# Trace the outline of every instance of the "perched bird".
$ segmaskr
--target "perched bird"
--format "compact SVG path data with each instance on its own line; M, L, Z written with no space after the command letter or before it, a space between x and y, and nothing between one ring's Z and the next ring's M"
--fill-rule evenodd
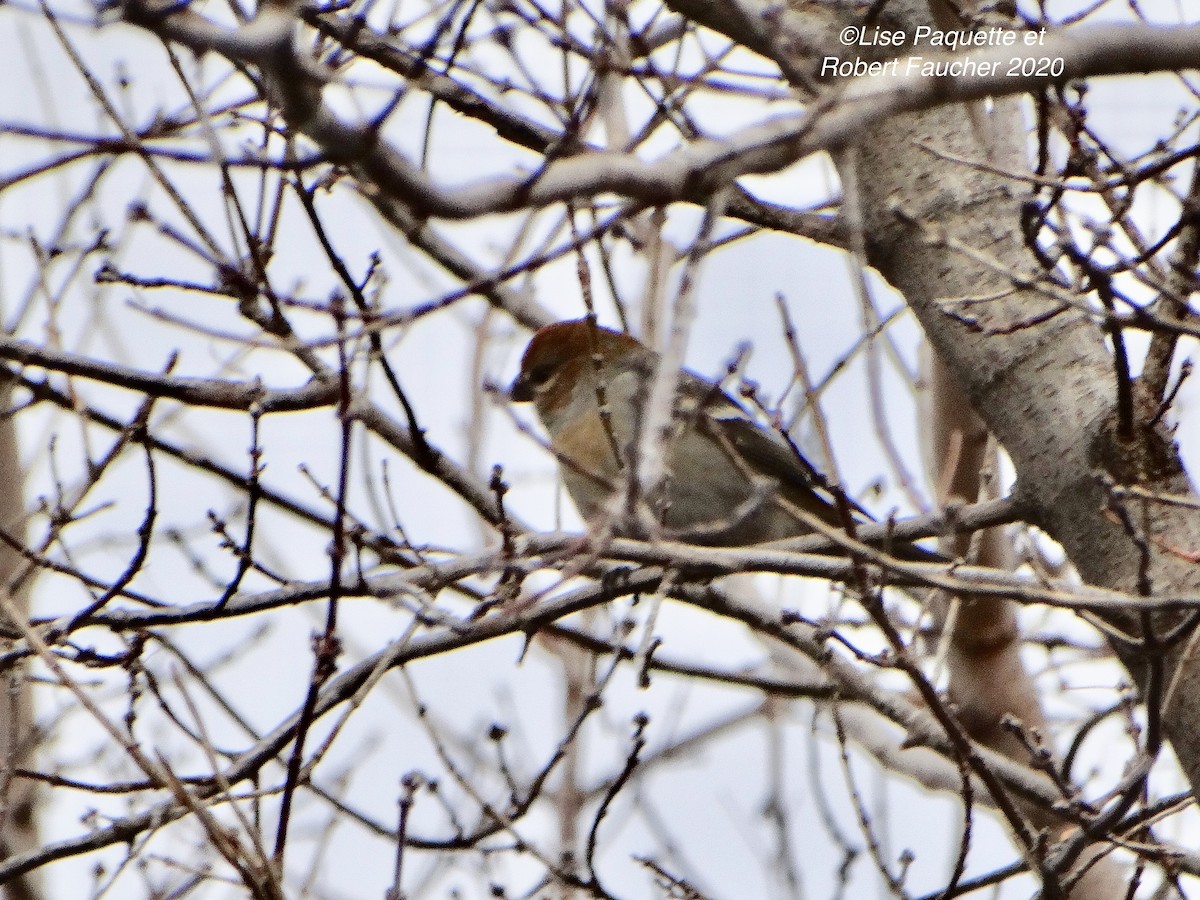
M835 524L841 520L816 471L782 435L760 425L721 388L686 370L679 373L673 418L663 444L665 473L658 495L641 498L667 538L717 546L738 546L782 539L812 531L813 518ZM598 326L587 319L548 324L533 336L523 355L520 372L509 391L512 401L533 403L557 456L564 484L583 517L591 522L611 521L620 533L645 532L616 500L636 493L643 419L660 357L629 335Z

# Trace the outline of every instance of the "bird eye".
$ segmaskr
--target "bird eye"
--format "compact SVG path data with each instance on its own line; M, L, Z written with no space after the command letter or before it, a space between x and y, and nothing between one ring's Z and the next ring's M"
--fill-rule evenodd
M528 374L527 381L534 386L541 386L548 382L553 374L553 367L549 365L535 366Z

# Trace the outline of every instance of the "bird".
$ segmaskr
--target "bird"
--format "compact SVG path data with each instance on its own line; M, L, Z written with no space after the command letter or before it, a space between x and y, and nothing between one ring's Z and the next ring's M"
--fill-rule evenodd
M659 537L710 546L745 546L789 538L813 531L815 521L837 526L843 519L833 495L818 472L780 432L764 426L719 386L686 369L678 374L672 420L661 445L641 441L645 410L661 356L628 334L600 326L591 317L548 324L534 333L523 354L519 373L508 392L513 403L532 403L559 464L562 481L583 518L590 524L609 523L618 535L642 537L656 530ZM642 498L642 516L632 515L619 501L638 491L638 447L662 446L664 477L657 490Z

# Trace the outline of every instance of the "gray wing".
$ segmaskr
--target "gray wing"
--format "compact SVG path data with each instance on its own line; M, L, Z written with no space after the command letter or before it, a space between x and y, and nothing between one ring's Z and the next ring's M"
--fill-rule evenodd
M788 500L808 512L828 522L839 523L840 519L833 496L826 488L824 478L800 452L777 431L759 425L748 412L725 392L690 373L686 373L679 389L680 414L685 418L691 417L699 427L715 429L714 437L746 461L755 472L778 482Z

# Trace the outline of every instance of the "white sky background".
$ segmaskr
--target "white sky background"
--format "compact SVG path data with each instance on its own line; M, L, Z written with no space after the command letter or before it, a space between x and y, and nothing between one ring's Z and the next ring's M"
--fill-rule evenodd
M648 877L629 854L654 852L715 898L784 897L780 883L763 881L774 833L762 817L771 752L781 752L805 898L832 897L840 855L820 825L810 772L816 763L841 828L861 847L833 741L812 739L812 704L793 704L780 750L762 721L736 729L684 763L655 769L619 799L602 827L604 884L619 897L654 897ZM414 696L434 712L464 766L475 753L489 769L494 750L485 737L491 722L505 723L517 773L535 772L561 737L560 687L552 658L536 645L520 667L521 640L507 639L410 666L407 679L393 673L351 722L316 779L325 785L347 778L350 800L387 827L393 823L400 775L442 769L425 735L411 720ZM62 347L154 371L179 351L177 374L261 376L273 386L299 386L307 373L275 351L241 354L234 345L155 319L157 309L218 330L249 333L231 302L174 291L146 292L74 281L52 317L34 282L27 234L47 242L92 165L81 165L0 193L0 285L6 322L34 295L19 336L44 342L52 326ZM781 291L797 321L812 373L819 377L857 341L860 315L843 255L787 236L761 235L724 247L704 262L687 362L699 373L718 376L743 341L754 345L747 372L774 399L793 368L779 333L775 296ZM322 611L314 605L245 622L189 627L172 636L202 667L231 653L213 678L260 728L268 728L298 705L311 661L309 639ZM468 375L467 338L486 313L474 298L387 337L389 356L434 441L458 460L465 456L469 402L479 385ZM0 7L0 31L14 38L15 52L0 56L0 121L95 133L114 133L30 5ZM606 707L589 726L583 780L609 773L627 745L634 713L649 713L649 751L754 705L752 693L656 676L649 690L638 691L626 666L605 693ZM880 776L858 758L859 785L891 837L884 854L893 862L906 847L916 854L907 882L917 895L942 885L958 839L959 803ZM211 281L212 271L125 214L135 199L170 219L170 207L135 157L124 157L71 228L71 241L136 230L116 264L125 271ZM81 7L70 37L135 126L186 102L155 39L119 24L93 31ZM356 276L379 249L389 274L384 302L395 308L436 297L458 285L393 233L348 189L318 199L334 241ZM377 482L385 464L404 526L413 542L458 549L477 544L482 534L471 515L407 462L371 443L353 462ZM885 464L865 413L862 365L856 364L823 398L841 475L858 492L883 477L882 492L864 495L876 513L911 509ZM74 560L101 576L115 577L125 566L145 505L146 479L141 458L129 453L87 508L116 499L71 531ZM498 410L489 412L480 475L501 462L514 488L508 498L515 513L540 528L579 527L568 500L556 505L554 464ZM1186 97L1171 77L1092 81L1092 123L1131 157L1166 133ZM338 432L331 410L264 418L265 480L326 507L296 467L304 464L324 486L336 479ZM441 108L435 118L431 173L452 185L534 164L534 158L495 139L488 130ZM391 879L392 849L387 841L342 823L319 859L312 897L379 897ZM161 529L184 528L221 579L233 569L205 527L208 509L232 516L231 498L209 479L163 462L159 474ZM51 753L66 770L114 780L131 775L119 751L59 692L43 691L39 718L56 729ZM763 647L725 623L668 604L657 623L665 655L736 667L760 661ZM77 480L82 438L75 425L40 415L27 417L21 443L31 471L30 497L50 493L56 479ZM292 579L327 576L326 537L264 508L259 528L261 556ZM419 896L481 897L489 880L503 881L514 896L531 885L538 865L500 861L487 873L435 869L431 858L413 852L405 863ZM273 271L286 273L279 286L322 301L336 283L292 201ZM169 433L235 467L246 468L249 431L245 415L190 410ZM343 603L344 663L354 662L403 629L408 616L373 602ZM138 588L180 604L213 599L214 589L182 553L168 549L138 578ZM830 166L814 159L779 176L749 181L755 192L782 203L806 204L834 189ZM476 258L499 264L525 218L514 216L439 228ZM583 313L573 257L516 284L565 318ZM218 182L211 168L177 165L167 170L214 233L226 234ZM911 398L895 370L888 370L887 418L909 472L922 473ZM88 810L122 816L126 802L57 794L43 827L56 839L81 833ZM51 896L87 896L97 861L115 867L123 852L117 848L49 867ZM1113 663L1070 669L1075 685L1052 710L1074 715L1123 675ZM494 316L484 375L507 384L527 335ZM968 876L1015 859L1001 826L979 814ZM1176 401L1180 443L1191 472L1200 467L1200 390L1193 379ZM714 133L760 117L763 107L728 98L707 98L692 107ZM188 745L147 711L138 733L181 767L204 765ZM425 102L413 96L395 112L386 135L414 154L424 126ZM44 143L0 134L0 178L53 154ZM325 822L317 814L296 820L290 871L296 891ZM78 590L43 580L36 601L40 615L64 614L82 603ZM92 402L114 414L131 415L140 397L88 383L80 388ZM344 103L374 110L389 97L365 65ZM196 696L219 747L237 750L247 737ZM781 601L819 613L832 604L822 587L788 585ZM1120 732L1091 740L1088 761L1111 780L1128 753L1102 754ZM855 864L849 897L885 895L866 855ZM616 275L628 298L643 293L645 261L625 256ZM447 833L434 801L421 800L411 831L428 836ZM892 330L906 365L915 370L918 329L907 315ZM694 232L698 211L678 207L665 232L682 247ZM538 812L522 823L522 835L551 849L553 822ZM123 872L109 896L138 897L150 892L140 873ZM1028 610L1031 628L1074 628L1074 619ZM1147 202L1142 214L1152 234L1174 210ZM160 651L145 662L168 682L179 665ZM881 314L902 302L872 278L872 292ZM186 858L185 830L151 849ZM226 71L223 63L181 55L184 67L210 73ZM107 670L95 678L111 683L113 715L120 716L122 681ZM625 601L597 614L603 621L644 614ZM82 635L105 653L119 649L111 637L97 629ZM1176 4L1143 5L1163 22L1181 19ZM374 512L360 476L354 495L356 513ZM534 235L557 225L557 212L534 216ZM325 316L298 317L316 334L328 334ZM1000 896L1024 897L1032 882L1016 880ZM682 853L662 850L657 818ZM237 78L217 94L229 100L247 89ZM89 432L93 458L112 439ZM472 47L478 65L503 63ZM122 68L132 78L129 91L115 88ZM238 180L249 191L257 177L245 172ZM213 886L203 896L240 896ZM1196 844L1195 820L1181 843ZM1046 675L1049 691L1064 669ZM244 644L264 620L270 628ZM250 577L247 590L271 586Z

